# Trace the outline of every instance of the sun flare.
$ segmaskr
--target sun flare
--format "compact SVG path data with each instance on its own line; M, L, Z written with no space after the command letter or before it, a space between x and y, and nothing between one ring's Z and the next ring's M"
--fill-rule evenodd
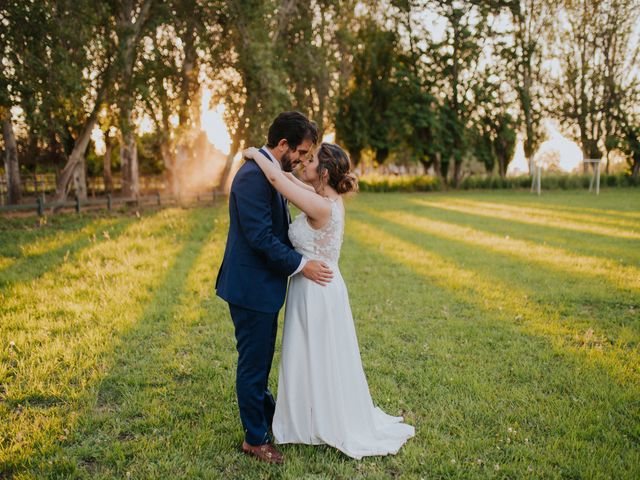
M213 109L210 108L212 93L208 88L203 91L201 106L201 125L209 140L215 147L226 155L229 154L231 146L231 138L224 120L225 105L221 102Z

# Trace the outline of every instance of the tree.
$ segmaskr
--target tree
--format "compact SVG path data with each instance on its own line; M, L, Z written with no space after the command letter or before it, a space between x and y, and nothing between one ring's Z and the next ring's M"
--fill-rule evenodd
M555 102L560 108L562 116L561 122L580 144L585 159L602 158L604 136L603 113L603 93L604 79L602 71L602 51L599 44L599 38L606 5L603 0L564 0L564 14L558 17L556 49L559 53L561 71L555 87L551 89L555 96Z
M20 85L19 78L19 68L25 58L24 45L34 45L25 39L28 35L21 35L21 31L16 28L19 19L25 12L25 6L20 2L11 1L0 9L0 24L9 28L0 31L0 61L3 67L0 71L0 121L2 125L2 136L4 144L4 166L8 190L8 204L20 204L21 194L20 169L15 136L13 126L11 111L12 106L17 103L16 92Z
M231 48L226 52L224 58L226 69L221 70L218 79L224 81L216 91L216 99L225 98L225 122L231 133L232 144L220 181L220 185L226 185L234 158L243 145L255 145L264 143L266 130L271 122L281 111L290 109L290 99L284 69L278 67L270 20L273 19L271 2L264 0L234 0L228 2L224 17L222 21L223 29L222 36L231 42Z
M450 165L453 164L452 181L455 187L460 182L462 161L469 151L472 132L470 121L474 111L479 104L473 94L485 80L485 73L483 69L483 50L491 34L488 19L489 10L481 1L479 5L469 2L462 2L455 0L433 2L436 12L447 22L443 40L433 42L429 47L430 52L424 52L431 58L433 65L432 75L436 75L436 84L439 95L443 98L443 102L440 116L443 130L449 137L443 144L448 147L442 153L440 170L444 180L448 177Z
M279 1L276 12L277 18L273 39L275 52L279 60L277 65L284 70L288 89L292 100L292 107L306 114L317 122L321 134L330 125L337 107L337 95L351 71L351 60L353 56L353 35L358 27L354 13L357 2L350 0L319 0L312 2L297 0Z
M413 157L422 164L425 171L433 168L437 176L443 181L442 162L443 155L453 147L444 127L447 111L439 100L439 93L436 78L429 63L427 52L431 50L430 33L424 26L411 20L426 6L410 0L395 0L397 11L394 19L398 32L404 30L406 34L406 51L399 55L396 75L400 99L395 99L399 104L400 116L405 120L403 144L405 149L412 153Z
M125 197L139 195L138 166L136 136L132 118L136 89L134 69L138 60L140 48L140 41L149 25L152 18L152 0L123 0L115 14L115 31L117 38L117 47L115 83L115 92L119 113L119 127L121 135L120 152L122 175L122 192Z
M487 171L490 172L494 170L496 166L500 177L505 177L508 165L514 154L517 138L516 121L508 112L498 112L485 116L477 125L477 131L475 135L475 144L474 155L483 162Z
M608 174L610 154L613 149L621 149L629 155L632 171L637 178L639 168L637 164L638 120L638 106L640 99L640 73L637 68L640 57L640 43L635 29L640 15L640 3L636 0L608 0L604 13L605 17L599 35L603 58L602 62L603 72L603 109L604 140L603 145L607 158L605 170Z
M60 89L60 100L67 98L75 102L73 125L73 130L65 129L67 134L63 139L67 147L66 163L57 178L55 200L60 201L65 199L68 193L70 181L74 180L77 196L86 197L86 188L84 184L85 154L103 102L107 96L114 74L115 66L111 32L111 5L106 3L80 5L76 2L53 2L56 8L57 16L65 19L64 27L50 37L59 41L51 51L57 53L56 57L49 59L52 63L48 71L57 77L61 76L60 66L64 66L64 78L68 79ZM65 50L66 46L65 38L73 38L80 46L72 50ZM59 85L54 78L46 86ZM73 54L72 58L65 57L65 51ZM60 111L65 112L63 101ZM59 21L53 24L61 25Z
M5 154L4 163L7 181L8 193L8 204L16 204L20 203L21 197L20 173L18 160L16 140L14 135L10 110L4 106L0 106L0 118L2 125L2 130Z
M547 32L553 23L554 13L557 9L556 2L549 0L514 0L506 3L510 14L512 26L509 36L511 41L500 45L500 55L509 63L509 70L506 79L510 82L518 95L524 130L524 150L526 159L531 159L541 140L540 124L544 110L541 104L541 99L544 95L542 88L544 84L543 76L545 72L542 65L545 58L544 40L548 37Z
M146 111L155 121L166 176L172 195L179 195L184 187L184 169L193 144L199 133L199 98L202 86L197 77L205 72L210 76L214 76L218 68L223 42L220 20L224 17L224 2L213 0L173 0L165 11L163 19L145 40L153 46L143 53L144 67L140 74L140 87ZM173 123L169 120L173 117L178 121Z
M393 149L400 145L403 128L403 94L399 90L396 76L400 60L398 55L399 49L397 33L380 27L376 22L370 21L361 28L357 37L359 47L353 57L352 79L340 95L336 120L336 131L337 137L349 151L355 164L359 162L361 151L365 148L371 148L375 153L376 162L383 163Z

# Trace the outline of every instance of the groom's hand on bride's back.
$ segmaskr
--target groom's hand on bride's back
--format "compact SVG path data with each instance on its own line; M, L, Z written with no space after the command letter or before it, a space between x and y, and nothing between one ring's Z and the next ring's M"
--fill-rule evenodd
M326 263L319 261L315 260L311 260L306 263L301 272L305 277L317 283L322 286L326 286L331 281L333 277L333 273Z

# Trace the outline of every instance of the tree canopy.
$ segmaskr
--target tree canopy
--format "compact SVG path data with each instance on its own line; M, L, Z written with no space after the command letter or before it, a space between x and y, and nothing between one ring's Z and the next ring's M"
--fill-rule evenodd
M482 165L487 173L505 174L519 136L523 140L526 157L530 159L544 138L543 119L556 119L563 133L577 142L587 159L624 155L634 176L639 174L640 97L639 34L640 2L636 0L534 0L473 1L445 0L388 0L384 2L320 0L305 2L298 0L121 0L104 2L33 0L6 0L0 7L0 119L3 124L2 148L11 201L19 201L20 173L56 171L59 199L75 189L76 195L86 195L87 161L102 161L87 153L93 130L99 127L108 138L109 160L104 160L105 178L112 165L122 176L124 195L138 194L139 161L151 161L166 174L169 187L175 194L186 187L180 173L196 152L201 133L200 104L204 87L212 92L212 104L223 103L231 144L222 177L229 173L234 156L243 146L263 143L269 123L282 110L297 109L316 121L322 132L336 132L336 140L348 150L354 163L417 162L451 185L457 185L470 161ZM146 117L154 126L144 143L138 127Z

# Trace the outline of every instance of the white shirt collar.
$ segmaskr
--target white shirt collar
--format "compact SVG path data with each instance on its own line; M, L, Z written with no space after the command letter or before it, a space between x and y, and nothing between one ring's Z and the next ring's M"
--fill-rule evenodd
M267 155L271 160L273 162L279 165L279 163L275 158L272 153L267 146L268 145L264 145L261 148Z

